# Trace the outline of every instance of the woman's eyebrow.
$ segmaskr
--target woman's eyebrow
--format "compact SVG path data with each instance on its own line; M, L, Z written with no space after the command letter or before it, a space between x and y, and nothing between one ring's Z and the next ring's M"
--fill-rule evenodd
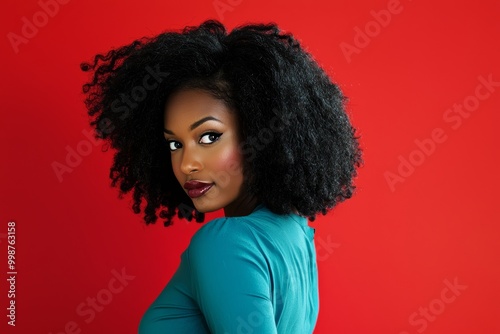
M190 126L190 128L191 132L193 130L202 124L207 121L212 120L222 123L224 123L223 122L216 118L212 116L207 116L195 122Z
M223 123L223 122L216 118L212 116L207 116L193 123L189 128L191 131L193 130L205 122L210 121L208 120L213 120L218 122ZM174 133L171 131L167 129L163 129L165 133L173 135Z

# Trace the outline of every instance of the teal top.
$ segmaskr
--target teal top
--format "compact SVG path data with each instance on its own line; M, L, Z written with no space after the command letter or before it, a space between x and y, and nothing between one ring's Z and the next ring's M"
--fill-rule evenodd
M186 250L182 253L179 267L164 289L144 314L139 325L139 334L211 334L230 334L249 333L270 334L274 333L291 334L302 334L313 333L319 310L319 302L316 255L314 244L314 229L308 226L307 219L297 215L276 215L260 204L249 216L218 218L207 223L196 232Z

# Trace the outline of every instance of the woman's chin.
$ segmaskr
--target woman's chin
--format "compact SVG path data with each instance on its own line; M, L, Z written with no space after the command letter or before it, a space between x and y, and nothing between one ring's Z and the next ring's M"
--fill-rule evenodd
M216 211L220 209L222 209L222 207L215 206L208 203L197 203L197 199L193 199L193 204L196 210L201 213L207 213Z

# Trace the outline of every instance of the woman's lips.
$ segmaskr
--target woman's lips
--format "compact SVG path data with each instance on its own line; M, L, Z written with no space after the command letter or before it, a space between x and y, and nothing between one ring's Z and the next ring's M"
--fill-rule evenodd
M205 194L213 185L213 183L208 183L197 181L189 181L184 184L184 188L187 190L188 195L192 198L196 198L201 196Z

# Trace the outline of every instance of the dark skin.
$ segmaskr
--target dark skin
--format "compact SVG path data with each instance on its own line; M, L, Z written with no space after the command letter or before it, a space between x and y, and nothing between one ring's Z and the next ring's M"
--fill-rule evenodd
M243 157L240 151L240 138L237 125L236 113L227 107L223 101L216 99L206 92L196 89L189 89L178 92L172 96L165 106L164 123L165 138L168 142L171 153L172 168L177 180L191 199L198 212L210 212L223 209L226 217L245 216L250 214L258 204L258 199L246 192L243 186L244 181L243 170ZM190 182L200 183L208 189L200 195L191 194L185 184Z
M240 196L233 202L224 208L225 217L245 216L249 215L257 206L259 203L257 197L249 195L245 193Z

